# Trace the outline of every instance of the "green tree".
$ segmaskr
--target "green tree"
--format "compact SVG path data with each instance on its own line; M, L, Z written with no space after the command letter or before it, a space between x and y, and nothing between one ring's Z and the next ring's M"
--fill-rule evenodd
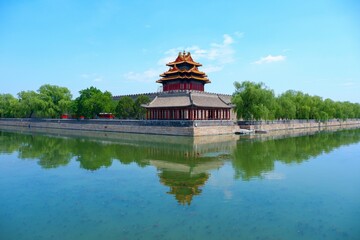
M146 109L140 105L145 104L146 104L150 102L150 98L149 97L144 95L139 95L135 101L134 106L134 114L136 119L144 119L146 114Z
M292 97L289 93L284 93L277 98L277 103L278 103L277 107L276 118L280 119L295 119L296 117L296 105Z
M353 106L354 110L355 118L360 118L360 103L354 103Z
M20 108L19 100L12 95L10 94L0 94L0 117L6 118L19 117L20 117L19 112L19 106Z
M79 97L75 99L75 111L78 116L83 116L88 118L92 118L96 117L99 113L104 112L113 112L114 108L114 105L112 99L112 95L110 92L106 91L104 93L100 90L94 87L92 87L79 91L80 95Z
M234 83L235 88L235 92L233 95L232 101L235 105L235 109L238 118L242 118L247 120L251 120L253 119L257 120L264 119L275 119L276 104L275 97L273 90L268 89L263 83L257 83L246 81L241 83L237 82Z
M120 118L125 119L133 118L135 117L134 106L135 104L132 98L127 96L124 96L119 100L115 110L116 116Z
M65 87L61 87L53 85L45 84L40 87L38 91L40 95L40 98L45 102L46 106L44 110L44 115L48 117L53 117L51 118L59 117L61 114L66 113L70 110L71 104L71 100L72 96L70 90Z
M28 117L30 118L34 116L34 113L36 113L38 117L43 115L40 114L44 111L44 110L46 106L46 102L41 98L39 94L34 91L20 91L22 92L18 93L19 99L19 115L23 117Z
M325 99L322 106L321 110L326 113L327 113L328 117L328 118L333 119L331 118L335 118L336 110L335 102L333 100L329 99Z
M347 101L341 104L342 106L343 111L344 115L344 117L345 119L350 118L355 118L355 114L353 106L353 104Z

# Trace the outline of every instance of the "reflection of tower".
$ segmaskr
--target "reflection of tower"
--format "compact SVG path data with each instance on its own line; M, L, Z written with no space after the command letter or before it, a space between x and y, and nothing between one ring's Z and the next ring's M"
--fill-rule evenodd
M170 187L168 194L173 194L179 203L183 205L187 204L190 205L192 200L193 196L200 194L202 190L199 188L205 184L209 177L209 173L199 173L194 175L188 172L184 172L170 171L165 170L160 173L159 172L160 182L163 184Z

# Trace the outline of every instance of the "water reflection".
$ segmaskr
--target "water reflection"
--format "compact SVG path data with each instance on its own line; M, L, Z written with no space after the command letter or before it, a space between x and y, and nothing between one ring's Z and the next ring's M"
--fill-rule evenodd
M234 151L232 164L235 171L235 178L245 180L249 180L253 178L261 178L266 173L274 170L274 164L277 161L287 164L298 164L320 155L324 153L328 153L333 150L341 146L356 143L360 141L360 129L356 129L354 130L345 130L334 132L320 132L316 134L312 134L303 136L277 139L269 139L265 140L257 139L253 139L250 141L238 141L235 151Z
M190 205L193 197L201 194L203 187L209 179L212 170L218 169L226 162L231 162L235 173L235 178L248 181L254 178L262 178L273 170L276 161L288 164L298 164L324 153L327 153L340 146L355 143L360 141L360 129L333 132L324 132L297 137L272 139L252 139L229 136L194 138L154 136L118 134L88 133L88 136L70 136L63 132L51 132L51 136L32 132L23 133L6 131L0 132L0 153L7 154L18 152L18 157L22 159L35 159L44 170L68 165L73 160L79 162L80 168L93 171L111 166L115 160L123 164L135 163L140 167L153 166L157 168L160 183L168 187L168 194L172 194L179 203Z

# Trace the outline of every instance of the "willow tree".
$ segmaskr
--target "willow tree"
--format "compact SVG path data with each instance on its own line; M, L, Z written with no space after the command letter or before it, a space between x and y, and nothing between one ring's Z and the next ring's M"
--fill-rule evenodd
M19 114L19 109L20 105L19 104L19 100L12 95L10 94L0 94L0 117L2 118L6 118L21 117Z
M30 118L35 116L39 117L46 107L46 103L40 96L37 92L33 91L22 91L18 93L19 101L19 111L21 116Z
M273 90L267 88L264 83L256 83L248 81L241 82L243 83L235 82L234 85L236 90L232 97L232 101L235 105L235 110L237 114L238 119L250 120L273 119L275 118L276 104L275 96Z
M72 95L69 89L65 87L56 86L56 85L45 84L40 87L38 91L39 92L39 96L44 102L46 106L43 111L44 111L43 114L48 117L54 118L56 117L60 117L61 114L66 113L70 110L71 105L72 101Z

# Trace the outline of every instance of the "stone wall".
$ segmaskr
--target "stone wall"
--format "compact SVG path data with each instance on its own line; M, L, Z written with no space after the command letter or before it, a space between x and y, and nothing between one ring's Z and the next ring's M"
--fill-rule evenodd
M234 134L238 127L234 125L232 126L212 126L194 127L193 130L193 136L198 136L213 135L232 134Z
M320 122L313 120L287 120L265 121L239 121L238 124L242 129L255 130L269 131L292 130L298 129L319 128L321 129L335 127L350 126L348 127L355 126L360 126L360 119L350 119L345 121L341 120L334 119L324 122Z
M145 120L87 120L57 119L0 119L0 126L12 126L30 128L42 128L57 129L72 130L91 131L114 132L128 133L149 134L171 135L186 136L196 136L213 135L230 134L235 132L235 126L233 122L229 121L211 120L213 121L200 121L198 120L194 121L174 120L151 120L153 121Z
M0 126L11 126L27 128L41 128L54 129L107 132L149 134L166 135L189 136L203 136L214 135L233 134L241 129L256 130L260 130L270 132L278 131L299 130L307 131L307 129L323 129L335 127L345 128L356 127L360 127L360 119L353 119L344 121L334 120L323 122L295 120L277 121L255 121L251 122L245 121L239 121L237 126L232 121L212 120L197 120L193 121L185 120L101 120L84 120L62 119L3 119L0 119Z

